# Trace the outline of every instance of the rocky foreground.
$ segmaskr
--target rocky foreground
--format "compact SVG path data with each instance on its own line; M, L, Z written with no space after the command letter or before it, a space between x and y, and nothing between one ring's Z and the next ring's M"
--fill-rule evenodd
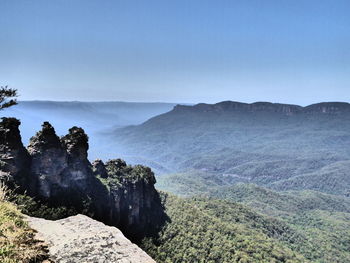
M55 221L47 220L39 218L28 217L29 225L38 232L37 238L43 240L49 246L49 253L54 262L63 263L81 263L85 262L94 263L108 263L112 262L129 263L155 263L155 261L137 246L129 241L122 233L119 229L109 226L83 215L78 215Z

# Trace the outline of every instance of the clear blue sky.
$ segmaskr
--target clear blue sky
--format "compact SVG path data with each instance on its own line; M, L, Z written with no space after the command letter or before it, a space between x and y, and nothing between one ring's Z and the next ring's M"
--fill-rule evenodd
M81 100L93 101L108 100L190 102L215 102L223 100L232 100L249 102L264 101L304 104L322 101L350 101L350 0L288 0L146 0L141 1L129 0L105 0L101 1L83 0L0 0L0 84L19 89L21 95L20 99Z

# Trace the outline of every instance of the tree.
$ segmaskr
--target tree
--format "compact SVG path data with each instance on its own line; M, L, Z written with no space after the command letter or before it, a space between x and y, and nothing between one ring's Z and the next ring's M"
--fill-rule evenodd
M17 94L17 90L15 89L8 88L8 86L1 86L0 89L0 110L10 107L17 104L17 100L15 99L18 95Z

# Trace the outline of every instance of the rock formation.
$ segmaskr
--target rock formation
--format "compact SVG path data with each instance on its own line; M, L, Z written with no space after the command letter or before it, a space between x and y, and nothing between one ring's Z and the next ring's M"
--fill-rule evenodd
M122 263L155 263L155 261L136 245L132 243L123 235L121 231L114 227L107 226L88 217L83 215L77 215L60 220L52 221L38 218L28 217L29 226L37 231L37 238L44 241L48 246L51 259L55 262L65 263L76 262L96 262L107 263L111 262Z
M158 193L154 188L155 180L154 173L148 168L140 165L133 167L128 165L121 159L110 160L105 165L101 160L97 160L91 164L87 158L88 138L83 129L76 127L71 128L66 136L59 138L56 134L54 128L46 121L42 126L42 130L32 137L26 150L23 146L18 128L20 123L17 119L9 118L3 118L0 124L0 169L2 178L7 177L18 185L21 191L43 201L53 207L63 206L73 208L78 213L84 213L107 224L119 227L132 241L138 241L145 236L155 233L165 219L162 205Z
M9 180L11 184L15 181L21 185L26 185L25 179L26 180L28 176L28 171L30 167L30 157L28 153L22 143L19 129L20 121L14 118L3 118L0 127L0 179L4 179Z

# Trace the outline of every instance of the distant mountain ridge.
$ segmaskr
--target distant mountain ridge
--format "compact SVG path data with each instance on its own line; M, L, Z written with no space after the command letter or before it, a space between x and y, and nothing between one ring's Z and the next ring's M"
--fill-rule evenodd
M111 131L111 140L116 142L115 148L121 156L135 156L142 160L149 159L148 164L155 163L164 165L163 171L178 172L185 172L193 169L198 170L221 177L230 183L239 182L249 182L270 187L279 190L298 190L309 189L321 191L331 194L348 194L347 188L350 184L350 177L347 173L350 169L350 104L343 102L327 102L314 104L304 107L295 105L260 102L250 104L230 101L225 101L214 104L199 104L192 106L177 105L170 111L152 118L140 125L132 126Z
M333 113L350 112L350 104L345 102L325 102L314 104L304 107L297 105L289 104L285 104L265 102L246 103L231 101L225 101L214 104L210 104L200 103L193 106L181 105L176 105L172 111L191 111L189 110L208 112L206 111L223 112L227 111L254 112L264 111L269 112L278 112L287 114L308 113Z

